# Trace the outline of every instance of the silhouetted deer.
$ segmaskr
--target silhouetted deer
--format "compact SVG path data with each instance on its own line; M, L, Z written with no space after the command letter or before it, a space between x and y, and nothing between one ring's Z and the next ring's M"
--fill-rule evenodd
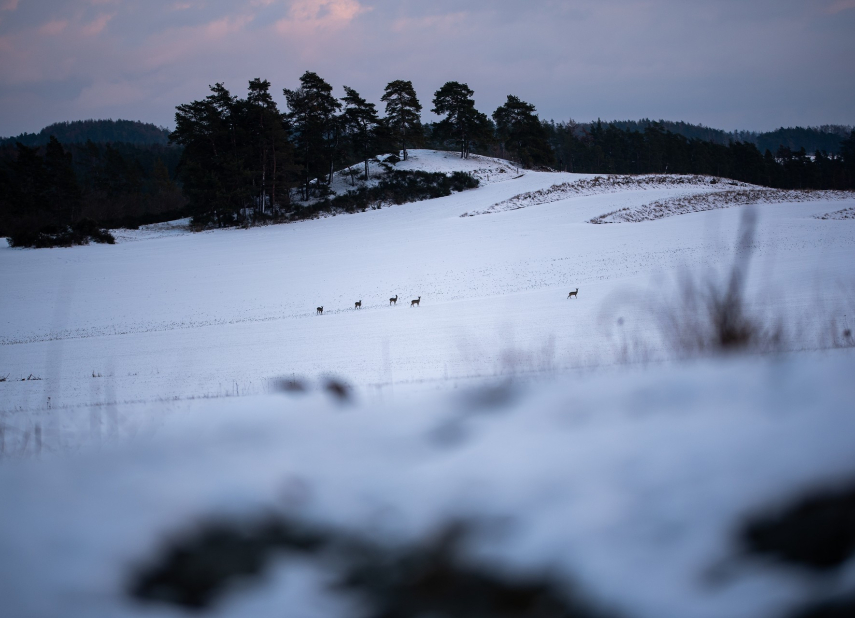
M398 297L397 293L396 296L392 298L389 299L390 305L391 306L392 304L396 304Z
M579 288L577 287L575 291L573 291L569 292L568 296L568 300L571 297L577 297L578 292Z
M416 305L420 306L420 297L417 298L419 299L411 300L411 307L416 306Z
M323 306L319 306L321 307L317 307L316 311L318 315L319 315L323 313Z
M361 299L360 301L355 302L355 309L361 309L362 303Z

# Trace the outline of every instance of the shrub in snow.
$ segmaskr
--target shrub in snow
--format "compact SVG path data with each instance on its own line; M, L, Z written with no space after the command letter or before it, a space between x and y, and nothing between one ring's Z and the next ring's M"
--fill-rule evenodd
M16 247L44 248L53 247L69 247L75 245L85 245L92 241L97 243L114 244L115 239L110 232L99 227L97 223L90 219L83 219L70 226L46 226L37 232L25 231L13 233L9 238L11 246Z

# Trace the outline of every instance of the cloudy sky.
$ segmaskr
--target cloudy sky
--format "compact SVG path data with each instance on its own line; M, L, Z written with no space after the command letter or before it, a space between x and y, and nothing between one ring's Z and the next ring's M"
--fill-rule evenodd
M766 130L788 125L855 124L855 0L0 0L0 136L35 131L54 121L90 118L130 118L172 127L175 105L206 96L208 85L219 81L240 94L251 77L270 79L284 107L283 87L294 87L304 70L316 71L342 94L345 83L376 103L386 83L394 79L411 79L427 110L433 92L447 80L463 81L475 90L476 107L489 114L511 93L535 104L542 117L565 120L661 118L701 123L720 128Z

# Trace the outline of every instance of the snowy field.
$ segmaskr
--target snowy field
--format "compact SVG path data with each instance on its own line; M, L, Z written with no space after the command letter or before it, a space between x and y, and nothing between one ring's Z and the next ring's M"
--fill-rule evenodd
M850 348L831 351L843 331L855 329L855 220L848 218L855 196L835 192L731 200L728 192L761 190L703 177L648 177L618 182L571 174L522 171L497 160L417 150L398 168L472 172L482 187L440 199L271 227L187 233L185 221L117 232L117 244L46 250L0 249L0 398L0 612L15 616L91 616L182 615L168 605L136 605L123 594L134 565L152 558L161 542L209 516L249 517L270 511L407 544L458 518L510 521L508 533L467 544L467 559L510 573L548 573L564 586L578 584L590 603L616 615L661 617L776 616L855 588L855 560L821 575L743 554L735 536L744 519L796 498L810 488L839 486L855 479L855 355ZM679 278L720 282L730 267L747 200L758 217L746 287L748 307L784 327L787 355L679 362L659 328L657 309L677 303ZM216 616L354 616L364 609L359 598L329 591L330 569L306 557L276 561L262 582L228 595L213 611ZM327 376L336 376L354 388L351 400L340 404L319 390ZM300 380L310 391L303 395L279 393L282 378ZM591 224L607 214L611 225Z

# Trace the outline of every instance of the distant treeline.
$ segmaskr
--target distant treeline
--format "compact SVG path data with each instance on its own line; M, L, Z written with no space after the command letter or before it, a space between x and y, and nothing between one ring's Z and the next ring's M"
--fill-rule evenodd
M28 146L46 146L51 136L55 137L61 144L84 143L90 141L97 143L117 143L147 145L155 144L166 145L169 140L169 130L153 124L127 120L113 120L87 120L55 123L46 127L37 133L23 133L16 137L0 138L0 146L13 146L18 142Z
M555 158L554 166L561 170L580 173L615 173L626 174L649 173L708 174L776 188L823 189L855 189L855 131L839 143L838 154L832 154L822 150L808 152L804 147L796 151L782 144L773 151L767 149L762 153L754 143L735 141L723 144L669 132L660 124L654 122L641 131L623 129L616 125L597 123L587 128L573 123L548 123L544 125Z
M333 87L316 73L306 72L295 89L283 89L287 109L280 111L267 80L251 79L246 98L237 97L218 82L205 98L177 106L175 131L131 121L84 121L54 124L40 132L0 142L0 235L11 236L18 245L68 244L96 228L137 225L189 214L196 229L306 218L327 212L362 210L376 203L401 203L470 188L477 183L438 175L393 174L376 189L357 188L356 180L368 177L369 161L381 157L388 170L414 146L458 151L463 158L474 152L512 160L522 167L585 173L649 173L708 174L779 188L855 189L855 130L841 126L781 129L770 133L726 132L684 123L641 121L583 124L540 120L533 105L512 95L489 116L475 109L474 92L466 84L449 81L433 94L431 111L443 118L437 123L421 124L422 105L410 81L390 81L380 98L386 115L347 85L341 98L333 96ZM330 187L336 170L349 168L350 195L333 197Z
M854 127L846 125L824 125L816 127L799 127L781 128L768 132L740 131L725 131L695 124L662 120L656 121L643 119L636 121L612 121L600 124L610 124L624 130L642 132L649 127L655 125L667 131L687 138L713 142L724 145L734 142L752 143L763 153L767 149L774 153L781 145L796 152L803 148L811 155L818 150L837 155L840 151L840 142L848 138ZM579 131L585 130L589 131L598 123L577 123Z
M80 241L79 235L71 234L72 228L87 229L140 225L182 216L187 202L179 186L173 180L182 151L177 148L159 144L139 145L120 143L97 144L91 141L81 144L62 144L54 137L45 146L31 147L20 144L0 147L0 236L10 236L16 245L38 245L67 244Z

